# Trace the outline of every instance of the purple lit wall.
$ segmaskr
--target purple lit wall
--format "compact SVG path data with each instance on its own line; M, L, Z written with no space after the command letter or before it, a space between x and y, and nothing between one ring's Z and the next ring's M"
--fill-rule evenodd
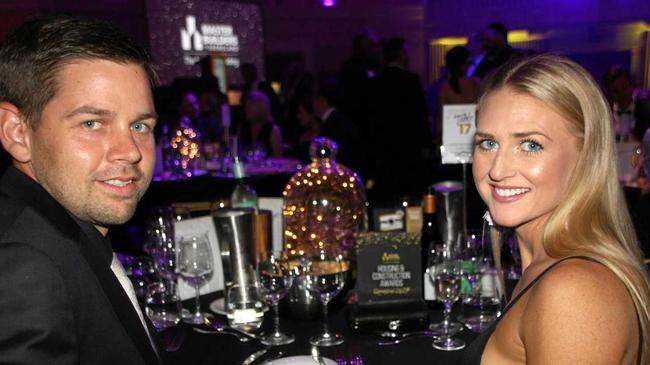
M493 21L503 21L510 29L518 29L541 30L560 27L590 27L598 24L615 23L643 20L650 21L650 1L644 0L495 0L486 1L466 0L455 0L453 1L427 1L426 20L427 31L434 37L449 35L466 35Z

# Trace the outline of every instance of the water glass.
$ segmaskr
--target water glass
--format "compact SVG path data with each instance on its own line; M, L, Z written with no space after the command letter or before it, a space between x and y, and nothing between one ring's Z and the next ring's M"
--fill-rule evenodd
M433 347L440 350L449 351L459 350L465 347L464 341L452 338L454 333L450 325L451 321L450 316L453 304L459 299L462 276L462 261L459 255L458 249L453 243L446 243L433 254L430 260L430 275L433 283L437 298L444 304L444 319L442 323L441 330L437 334L441 336L440 339L434 340Z
M349 265L347 261L343 259L342 255L321 251L318 255L308 258L306 273L306 281L308 290L315 294L322 304L323 312L323 331L320 335L310 338L309 343L315 346L333 346L338 345L344 342L343 336L329 331L328 322L328 304L344 287Z
M156 329L160 331L177 324L181 318L179 310L180 308L180 301L174 289L167 286L163 281L151 284L146 287L145 298L145 312Z
M465 314L461 321L470 329L475 332L481 333L491 325L496 318L496 313L492 310L499 307L500 301L495 290L487 290L494 288L495 271L491 253L491 241L489 235L489 228L486 223L483 231L470 233L464 241L462 257L463 257L463 274L471 285L471 290L470 295L463 300Z
M186 319L186 322L194 324L203 324L205 320L205 315L201 312L199 299L200 295L200 287L207 283L212 276L214 265L212 253L207 233L199 235L186 237L181 237L179 244L178 268L181 278L196 290L196 294L195 299L196 307L195 311L191 317Z
M229 326L247 332L255 332L260 328L263 322L264 314L266 307L263 301L263 295L259 283L254 281L243 285L235 284L227 288L226 299L226 312Z
M270 334L262 338L261 342L266 345L277 346L292 343L296 338L292 335L286 334L281 332L279 326L279 311L278 309L279 301L287 295L292 283L292 277L289 269L287 260L282 251L267 254L266 258L262 259L257 266L257 271L260 281L262 290L264 294L268 304L272 306L274 311L274 331Z

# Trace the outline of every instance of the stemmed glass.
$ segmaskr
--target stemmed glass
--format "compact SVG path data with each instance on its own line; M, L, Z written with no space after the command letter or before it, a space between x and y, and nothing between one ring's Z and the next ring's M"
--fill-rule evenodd
M182 279L196 290L196 295L195 299L196 307L195 311L191 317L184 321L194 324L203 324L205 320L205 314L201 312L199 299L200 293L200 287L209 281L213 273L214 262L207 233L205 234L187 237L181 237L179 244L178 268Z
M259 262L257 269L263 292L265 296L267 303L273 307L274 313L274 331L261 339L261 343L272 346L282 345L291 343L296 339L293 335L282 333L279 326L279 313L278 306L281 299L287 295L292 283L292 278L286 258L281 251L268 253L268 257Z
M315 346L334 346L343 343L344 339L342 335L333 333L329 331L328 322L328 303L343 289L349 265L347 261L337 254L322 251L317 255L307 259L307 266L305 274L307 289L316 295L321 303L323 308L323 332L318 336L310 337L309 343Z
M440 350L449 351L459 350L465 347L464 341L451 338L457 331L451 326L450 316L453 304L459 299L462 275L462 262L457 251L457 247L451 243L446 243L433 252L430 259L430 267L429 272L432 280L437 298L444 304L444 319L440 326L440 330L436 331L435 325L433 329L441 337L433 342L433 347ZM456 327L460 329L460 324Z
M468 296L463 301L464 305L479 309L479 315L465 316L462 320L464 324L472 330L480 333L488 327L495 320L496 316L485 311L485 306L491 306L498 305L498 301L492 296L487 296L483 289L482 280L483 276L489 274L490 270L493 266L491 262L489 234L486 234L485 227L483 231L470 233L463 242L462 251L461 255L463 260L463 275L467 279L471 286L471 290Z

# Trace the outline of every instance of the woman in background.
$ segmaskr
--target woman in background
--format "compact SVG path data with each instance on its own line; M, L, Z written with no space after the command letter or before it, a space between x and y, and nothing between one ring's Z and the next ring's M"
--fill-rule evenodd
M650 347L648 336L650 315L648 302L650 292L648 279L617 175L611 116L608 106L596 83L583 68L565 58L549 55L541 55L504 65L485 83L486 91L479 101L473 168L475 183L497 227L512 227L516 233L522 260L523 274L513 293L513 298L495 324L479 336L468 349L465 364L648 364Z
M462 46L456 46L449 50L445 56L445 64L449 76L447 82L442 85L439 92L439 101L440 105L455 104L471 104L475 103L480 95L480 81L476 78L466 76L467 70L469 66L470 57L470 53L468 49Z
M283 154L283 147L282 134L280 129L271 116L269 98L261 92L255 90L246 94L245 99L244 110L246 119L237 132L241 142L242 150L250 154L256 152L266 153L269 157L280 158Z

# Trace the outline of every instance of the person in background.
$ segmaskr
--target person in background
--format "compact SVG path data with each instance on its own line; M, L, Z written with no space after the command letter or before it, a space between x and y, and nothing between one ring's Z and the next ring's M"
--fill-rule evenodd
M155 77L146 51L110 25L99 21L67 16L51 16L28 21L9 34L0 48L0 142L12 158L12 164L0 179L0 321L0 362L18 364L154 364L165 362L165 350L158 345L156 332L140 309L131 283L110 245L109 227L128 222L151 180L155 160L154 129L157 118L151 90Z
M282 121L284 120L282 112L282 108L279 97L268 81L260 80L257 68L254 63L245 63L240 66L240 70L243 82L242 89L242 99L245 104L246 97L250 92L257 91L261 92L269 99L271 115L275 121Z
M375 185L371 193L376 200L390 201L404 195L420 196L425 187L431 180L430 172L431 166L425 161L433 143L432 134L429 127L426 102L420 78L417 74L408 70L408 61L407 44L403 38L395 38L387 41L384 48L384 60L387 65L377 78L375 87L372 94L375 109L373 114L372 135L373 140L371 161L376 161L372 174Z
M372 96L372 92L376 78L379 73L381 48L375 35L370 32L364 32L354 36L352 43L352 53L342 66L339 75L341 97L340 98L339 106L342 112L357 123L364 129L372 122L370 119L373 103Z
M474 104L478 99L480 91L480 81L475 78L466 76L470 53L464 46L455 46L446 53L445 60L445 65L448 71L448 77L447 82L442 85L439 94L439 99L440 105L455 104Z
M304 162L311 162L310 153L310 146L312 141L320 136L322 126L320 120L316 115L311 100L305 98L298 106L298 110L296 118L298 120L301 131L298 139L297 152L297 157Z
M283 143L282 134L280 129L271 116L269 99L261 91L251 91L245 96L244 105L245 121L240 127L237 133L241 144L242 151L251 154L257 151L270 157L279 158L283 156Z
M179 118L178 119L177 125L181 125L184 123L195 127L198 123L198 119L201 114L200 104L198 99L194 92L187 92L183 94L183 95L179 104L178 109ZM184 119L188 119L187 120L183 122Z
M507 42L508 30L506 26L500 22L496 22L488 25L481 33L481 38L483 41L484 56L471 75L481 79L485 78L488 74L507 62L513 57L517 57L517 53Z
M470 54L470 58L466 73L467 77L474 77L474 73L479 64L481 63L484 58L486 54L486 50L484 47L485 43L483 37L484 39L484 29L469 35L467 44L465 46Z
M628 70L620 65L614 65L607 72L604 79L604 84L607 95L610 101L614 118L615 128L617 140L624 141L641 141L650 125L650 91L635 87Z
M337 108L338 100L337 89L335 85L329 84L320 86L313 100L314 112L320 119L321 125L320 136L328 138L336 142L338 146L338 152L336 161L344 164L362 175L360 169L364 168L363 163L362 154L364 151L360 149L359 132L356 123L348 118Z
M514 61L499 69L485 84L486 91L479 101L473 165L474 181L488 208L497 233L505 227L515 229L523 272L510 301L498 320L478 337L466 351L465 364L648 364L650 347L650 284L617 174L613 129L608 105L598 86L586 70L566 58L550 55L541 55Z

